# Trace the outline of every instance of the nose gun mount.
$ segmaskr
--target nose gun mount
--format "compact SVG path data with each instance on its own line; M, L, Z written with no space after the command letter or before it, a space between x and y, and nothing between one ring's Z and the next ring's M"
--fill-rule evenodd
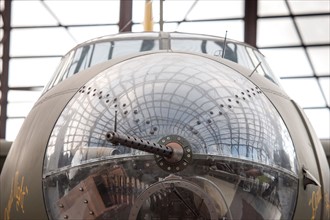
M188 141L184 138L180 136L176 135L169 135L164 137L157 143L152 142L138 138L127 135L121 134L117 132L110 131L106 135L106 140L114 144L120 144L127 147L135 149L154 154L155 160L158 166L165 171L174 173L181 171L187 167L192 160L192 151L191 146Z

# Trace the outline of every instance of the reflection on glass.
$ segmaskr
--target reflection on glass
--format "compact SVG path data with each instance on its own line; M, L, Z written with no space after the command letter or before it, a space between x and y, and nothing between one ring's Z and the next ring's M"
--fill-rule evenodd
M82 219L155 219L159 218L178 219L242 219L249 215L253 219L291 218L297 191L297 171L295 151L289 134L280 116L259 88L231 68L209 59L195 55L181 54L172 52L147 55L128 60L113 66L98 75L82 87L67 105L55 125L49 140L44 162L43 182L45 189L44 194L51 219L67 218ZM156 143L168 135L178 135L188 140L192 149L192 162L180 172L172 173L163 170L156 163L154 155L111 143L106 140L106 133L115 129L119 132Z

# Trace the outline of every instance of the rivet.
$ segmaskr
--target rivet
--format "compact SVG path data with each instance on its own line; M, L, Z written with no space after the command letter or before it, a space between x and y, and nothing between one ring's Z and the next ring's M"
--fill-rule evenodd
M80 186L79 191L83 191L85 190L81 187Z
M64 219L68 219L68 216L66 215L64 215Z
M88 200L84 200L84 203L87 204L88 202Z
M64 205L62 204L59 205L60 208L64 208Z
M92 211L89 212L90 215L94 215L94 212Z

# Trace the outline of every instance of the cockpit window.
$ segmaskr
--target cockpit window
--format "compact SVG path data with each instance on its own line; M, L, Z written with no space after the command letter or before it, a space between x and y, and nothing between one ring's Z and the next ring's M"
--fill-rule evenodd
M201 36L193 36L186 34L175 34L171 33L169 37L162 38L156 35L146 35L144 39L140 36L129 38L125 34L126 38L117 39L108 38L110 39L101 38L97 41L93 42L93 41L83 44L70 52L71 56L65 56L63 61L65 65L61 64L55 74L56 80L48 84L44 91L46 91L58 83L79 72L102 62L112 59L135 53L154 50L166 49L176 51L181 51L207 54L213 56L223 57L226 59L236 63L253 71L260 61L261 63L256 72L267 78L278 85L278 81L268 66L263 56L258 51L251 48L244 44L233 41L226 41L226 45L224 45L224 39ZM72 58L72 54L74 54L73 60Z
M228 43L226 44L225 53L224 50L224 42L222 41L203 40L193 39L181 39L183 38L177 39L173 38L171 41L171 49L174 50L202 53L208 54L214 56L218 56L220 57L224 56L224 58L232 61L236 63L238 63L237 52L237 44L232 43Z
M76 50L74 58L69 68L67 69L66 74L63 79L63 80L69 77L82 70L86 69L89 65L92 52L93 48L92 45L89 45L79 48Z
M249 48L247 47L246 49L255 68L256 67L259 65L259 66L256 70L257 73L272 81L274 83L278 85L279 85L279 82L277 78L273 73L263 55L257 51L251 48Z

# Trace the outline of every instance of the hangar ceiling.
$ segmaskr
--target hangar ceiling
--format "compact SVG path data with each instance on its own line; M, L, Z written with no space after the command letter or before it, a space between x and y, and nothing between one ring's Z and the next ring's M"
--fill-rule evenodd
M288 93L305 111L312 123L320 139L330 139L330 42L330 1L318 0L279 0L275 1L263 0L238 0L234 1L226 0L217 1L211 0L165 0L163 4L164 10L164 31L173 31L198 33L222 36L228 31L228 37L240 41L244 41L257 47L266 57L274 72L278 74L282 80L282 85ZM138 32L143 31L144 5L144 0L78 1L54 1L46 0L24 1L13 0L0 2L1 13L0 30L1 43L0 47L1 67L1 105L0 138L10 141L14 140L24 119L41 93L43 87L54 71L62 56L75 45L91 38L126 31ZM159 12L160 0L153 0L153 10L154 30L159 31L160 14Z

